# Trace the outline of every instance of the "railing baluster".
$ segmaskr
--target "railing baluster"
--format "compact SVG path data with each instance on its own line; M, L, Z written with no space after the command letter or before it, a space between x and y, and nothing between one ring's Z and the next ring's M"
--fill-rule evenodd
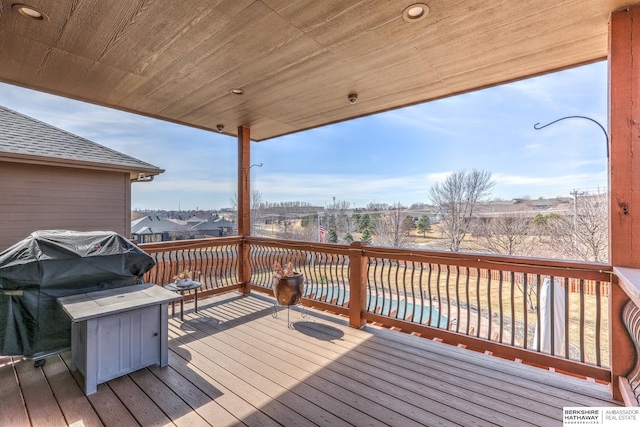
M341 296L342 294L341 290L343 285L342 284L342 277L343 271L342 273L341 255L335 255L335 264L334 269L335 267L336 287L336 304L340 306L340 302L342 298Z
M227 286L239 282L237 275L237 268L236 266L238 261L237 246L233 245L225 246L225 249L219 251L216 249L214 256L215 256L214 261L217 266L216 269L223 278L220 282L220 286Z
M585 334L585 330L584 323L585 315L584 292L584 279L580 279L580 303L579 330L580 344L580 362L584 362L585 360L584 348Z
M456 270L456 280L455 284L456 292L456 333L459 333L460 317L460 297L459 292L460 280L460 270L458 266L457 265L455 266Z
M523 313L524 317L523 319L524 323L523 338L523 348L529 348L528 343L529 316L529 308L528 301L529 297L528 286L528 273L524 273L523 276Z
M515 274L512 270L510 273L510 286L511 308L511 339L510 344L515 347L516 339L515 341L516 333L516 323L515 300Z
M318 253L314 251L310 252L311 256L311 261L307 271L305 275L306 284L305 289L305 296L308 298L315 299L317 282L315 272L318 260Z
M440 328L442 311L442 306L441 289L440 291L441 283L441 264L437 264L437 273L436 284L437 296L438 308L437 323L436 327Z
M564 283L565 305L564 319L565 335L564 349L565 351L565 358L569 360L570 332L570 311L569 309L570 305L569 282L569 278L565 277ZM581 321L585 321L582 318Z
M212 289L217 287L219 278L216 274L216 264L217 258L213 255L218 249L218 247L213 248L209 247L207 248L201 248L200 255L200 279L203 289Z
M432 272L433 268L433 264L429 262L428 266L429 270L428 271L427 285L428 289L429 305L429 315L427 321L427 325L431 325L432 316L433 312L433 295L431 285Z
M550 276L550 307L551 308L547 307L547 314L550 318L551 341L550 344L550 354L555 355L555 294L555 276Z
M229 246L224 246L224 248L216 247L209 248L206 269L211 288L217 288L223 286L227 286L229 279L225 265L230 256L229 255L231 251ZM219 251L227 255L223 257L219 256Z
M500 324L499 329L499 342L503 342L504 318L503 319L504 308L503 285L503 271L499 270L498 282L499 300L499 320Z
M330 254L330 259L331 261L329 265L328 272L328 276L329 276L328 280L330 284L327 289L327 297L326 301L332 303L333 303L335 290L335 280L333 274L333 260L334 256Z
M541 339L542 320L541 317L540 304L541 298L540 294L541 290L540 277L539 273L536 277L536 297L537 301L536 306L536 319L537 323L536 332L536 351L540 353Z
M450 322L451 318L450 311L451 304L450 293L450 267L447 263L446 268L446 276L445 280L446 286L446 292L447 312L445 329L449 329Z
M481 270L478 268L476 268L476 309L477 313L476 318L476 337L480 337L481 321L481 313L480 292L480 288Z
M401 292L401 285L400 280L404 285L404 274L401 275L400 272L402 267L400 262L397 262L395 272L395 283L396 281L395 288L396 292L395 299L396 302L395 315L396 318L400 318L401 312L401 308L404 304L404 296Z
M415 269L416 269L414 261L411 261L411 273L410 277L411 289L412 304L411 319L413 321L415 321L417 308L415 292L416 288L415 279ZM404 317L407 318L407 316Z
M493 313L491 299L491 293L492 271L489 269L487 269L487 293L488 315L489 319L488 322L488 326L487 339L492 340L492 325Z
M425 303L426 297L426 291L423 287L424 263L420 262L419 264L418 287L420 294L420 307L419 318L418 323L422 324L424 321L424 312L426 307Z
M469 288L470 282L470 271L469 267L465 267L466 276L465 283L466 310L467 315L466 318L466 335L469 335L471 314L471 304Z
M314 258L315 254L312 251L306 252L307 260L302 268L302 272L304 276L305 280L304 292L303 297L307 297L310 292L310 287L309 285L313 283L310 279L311 276L310 271L310 267L314 262ZM311 262L308 260L311 259Z
M382 281L380 284L382 287L382 304L380 313L389 316L391 311L390 307L391 293L391 269L390 267L391 261L387 261L383 260L383 268L386 273L386 281ZM385 314L385 307L387 307L387 310ZM387 292L389 293L388 298L387 297ZM389 303L386 301L389 300Z
M366 305L366 311L371 312L371 302L374 297L375 293L376 282L377 270L377 258L369 257L367 264L367 283L365 303Z
M596 295L596 316L595 335L596 357L596 365L601 367L601 340L600 342L601 334L601 323L602 319L601 314L601 284L600 280L595 282L596 287L595 291Z

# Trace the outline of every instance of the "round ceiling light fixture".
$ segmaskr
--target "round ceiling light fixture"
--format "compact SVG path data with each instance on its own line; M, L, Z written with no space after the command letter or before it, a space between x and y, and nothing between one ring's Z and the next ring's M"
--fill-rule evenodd
M24 17L34 20L47 20L49 19L47 15L35 8L35 7L23 4L19 4L15 3L17 4L12 4L12 9L18 12Z
M231 94L238 95L243 95L244 93L243 89L237 88L233 88L229 90L230 95Z
M416 22L421 20L425 18L429 13L429 8L427 4L421 3L417 3L406 7L402 13L402 17L404 21L409 22Z

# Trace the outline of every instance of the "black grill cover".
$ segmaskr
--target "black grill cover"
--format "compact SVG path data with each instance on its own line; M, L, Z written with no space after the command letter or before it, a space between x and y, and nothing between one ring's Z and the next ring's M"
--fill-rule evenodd
M81 232L64 230L37 231L0 254L0 354L34 357L55 352L70 347L70 320L56 301L60 297L75 294L133 285L141 282L142 276L156 264L151 257L122 236L112 232Z

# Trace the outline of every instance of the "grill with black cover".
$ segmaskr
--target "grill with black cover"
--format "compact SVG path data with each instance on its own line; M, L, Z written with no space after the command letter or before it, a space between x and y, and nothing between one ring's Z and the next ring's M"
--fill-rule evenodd
M0 355L20 355L37 360L70 348L71 334L71 321L55 300L59 297L133 285L142 282L142 276L155 265L154 259L118 233L101 231L83 232L64 230L37 231L0 254Z

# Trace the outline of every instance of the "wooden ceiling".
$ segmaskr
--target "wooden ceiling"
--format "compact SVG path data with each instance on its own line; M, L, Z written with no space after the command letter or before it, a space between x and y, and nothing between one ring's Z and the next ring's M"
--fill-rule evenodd
M235 135L238 125L250 126L252 140L261 140L586 63L606 58L609 13L636 1L620 0L321 0L80 0L19 0L45 13L49 19L38 21L25 18L12 7L18 0L0 0L0 81L213 131L222 123L227 134ZM414 23L402 20L403 9L417 1L429 4L429 16ZM231 88L243 88L244 94L240 96L228 93ZM358 93L357 104L349 104L347 95Z

